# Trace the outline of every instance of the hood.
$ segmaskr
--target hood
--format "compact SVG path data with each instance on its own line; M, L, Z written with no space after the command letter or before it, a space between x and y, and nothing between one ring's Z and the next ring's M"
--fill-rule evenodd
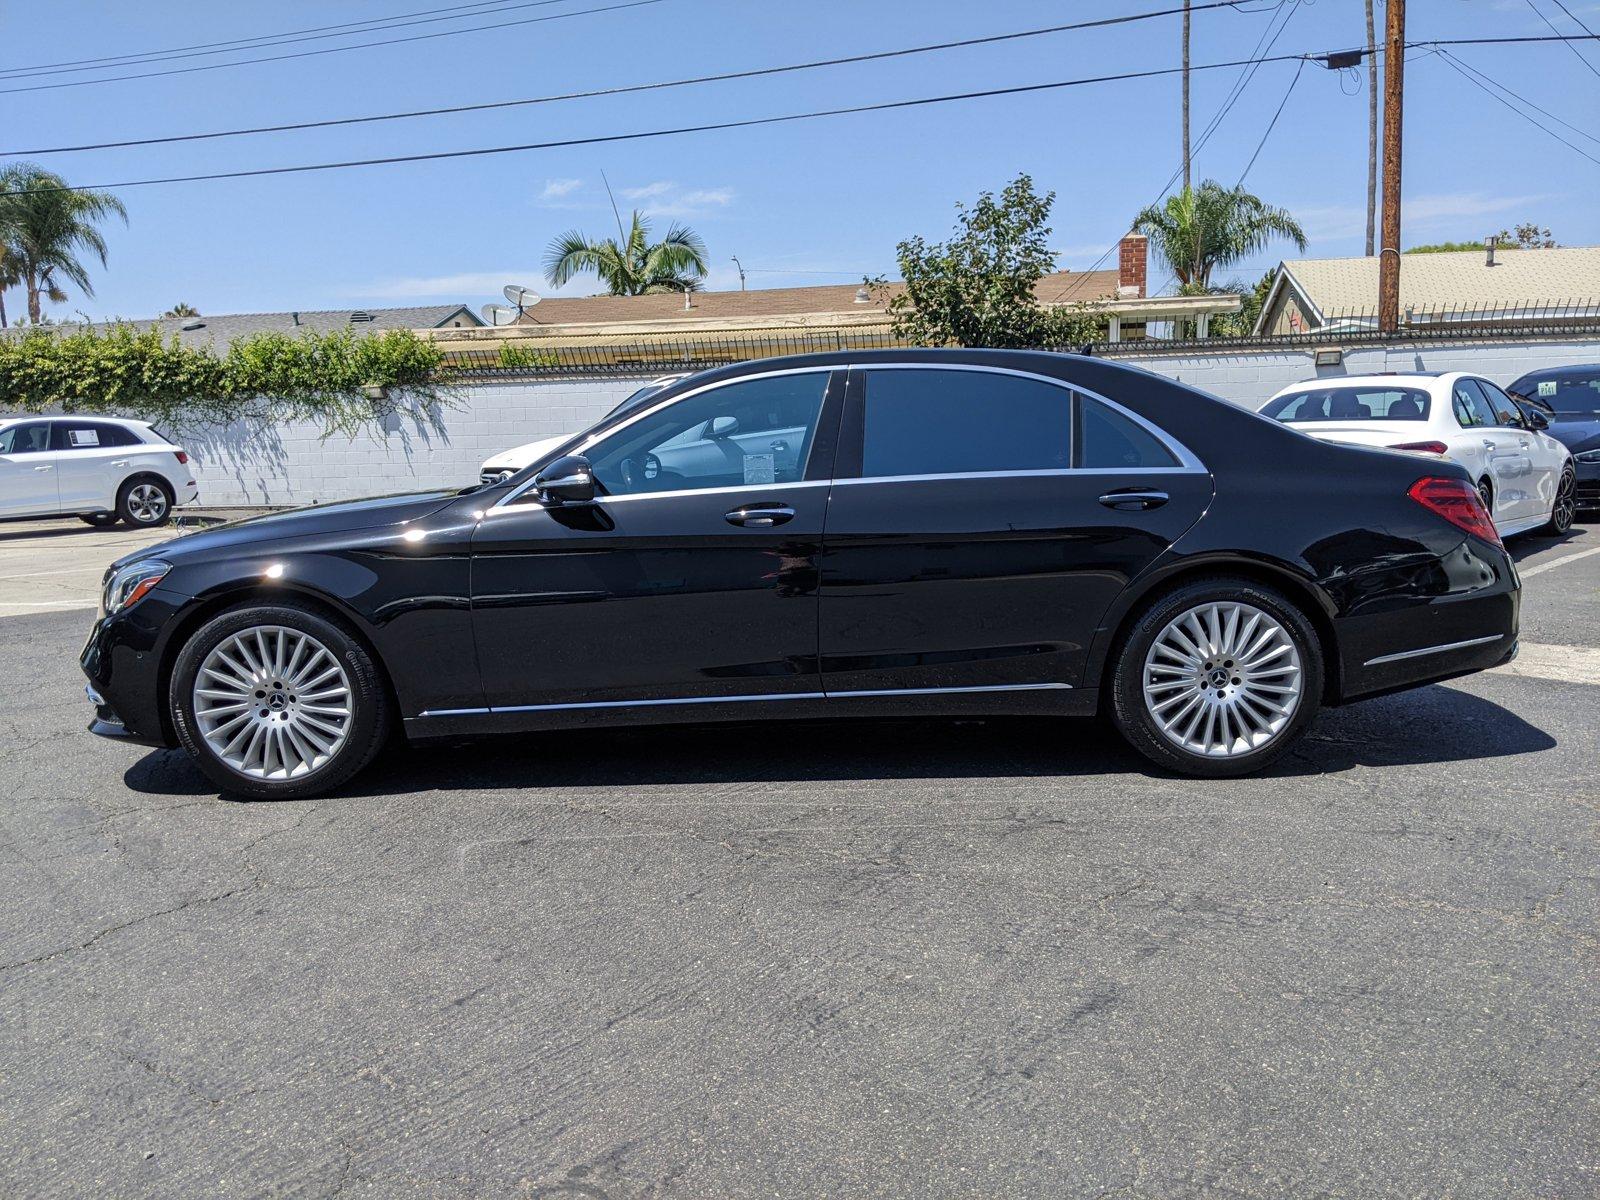
M518 471L532 464L544 455L570 440L573 434L563 434L555 437L543 439L518 446L486 459L482 465L483 471L500 470Z
M1600 449L1600 412L1558 414L1552 418L1547 432L1575 452Z
M379 497L303 508L246 518L186 534L129 554L113 563L113 568L148 558L167 559L258 542L267 542L306 535L385 527L429 516L457 498L459 491L436 491Z

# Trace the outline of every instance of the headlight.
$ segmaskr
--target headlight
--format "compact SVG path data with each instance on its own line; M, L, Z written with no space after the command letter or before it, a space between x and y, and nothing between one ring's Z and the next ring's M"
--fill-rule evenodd
M143 560L126 566L114 572L107 581L103 592L102 609L106 615L114 614L136 603L158 584L171 569L170 564L159 560Z
M1586 463L1600 463L1600 449L1595 449L1582 452L1575 455L1576 461Z

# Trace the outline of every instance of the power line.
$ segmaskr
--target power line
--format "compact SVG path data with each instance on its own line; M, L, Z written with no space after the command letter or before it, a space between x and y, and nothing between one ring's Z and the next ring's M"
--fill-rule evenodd
M469 33L487 31L643 6L658 3L662 0L630 0L619 4L452 30L446 30L397 38L226 62L115 76L98 79L76 80L0 89L0 95L89 86L124 81L178 75L225 69L239 66L335 54L353 50L430 40Z
M474 112L618 95L782 74L1010 41L1084 29L1121 25L1181 13L1182 8L1173 8L900 49L772 67L529 98L266 126L69 146L7 151L19 157L205 140ZM1199 6L1194 11L1236 7L1242 0L1219 0Z
M1578 51L1577 47L1568 42L1568 47L1577 59L1592 73L1600 79L1600 70ZM1526 0L1528 7L1555 33L1559 34L1560 30L1548 17L1545 13L1534 4L1534 0ZM1589 32L1580 21L1579 25ZM1564 6L1562 11L1567 11Z
M431 9L365 20L223 41L96 58L0 69L0 77L32 77L145 64L152 62L232 52L242 49L261 49L273 45L346 36L439 21L496 15L503 12L564 2L560 0L526 0L517 4L506 0L479 0L475 3L444 9ZM413 17L428 18L423 20L404 20ZM473 8L491 11L468 12Z
M1447 52L1440 52L1439 57L1470 82L1531 124L1589 161L1600 166L1600 159L1590 154L1580 147L1569 141L1485 85L1487 77ZM1523 99L1504 85L1496 84L1504 91L1520 100Z
M1434 53L1447 58L1476 73L1481 81L1492 86L1526 106L1555 121L1572 132L1599 144L1600 137L1569 122L1502 84L1477 68L1442 49Z
M1285 107L1297 84L1306 64L1306 60L1302 60L1298 65L1295 73L1261 139L1235 185L1236 189L1242 185L1272 133Z

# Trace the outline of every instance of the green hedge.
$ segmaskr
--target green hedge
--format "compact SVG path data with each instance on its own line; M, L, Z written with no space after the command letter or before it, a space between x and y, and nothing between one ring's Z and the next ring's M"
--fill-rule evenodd
M272 333L236 340L221 355L209 346L193 347L163 340L159 332L117 327L104 332L38 328L0 339L0 411L41 412L58 407L71 412L128 416L183 427L248 419L277 423L296 421L320 422L325 432L351 433L379 423L406 404L449 405L452 397L437 345L403 329L356 337L350 330L294 336Z

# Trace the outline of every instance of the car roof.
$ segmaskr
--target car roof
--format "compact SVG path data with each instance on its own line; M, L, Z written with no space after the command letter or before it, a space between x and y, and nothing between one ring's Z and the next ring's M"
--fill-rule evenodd
M147 421L136 419L97 414L53 413L24 413L0 418L0 428L22 422L62 420L91 421L149 429L153 429L153 425Z
M1541 378L1552 378L1557 379L1569 376L1577 376L1588 377L1600 372L1600 362L1589 364L1570 364L1553 367L1540 368L1528 371L1519 376L1518 380Z

